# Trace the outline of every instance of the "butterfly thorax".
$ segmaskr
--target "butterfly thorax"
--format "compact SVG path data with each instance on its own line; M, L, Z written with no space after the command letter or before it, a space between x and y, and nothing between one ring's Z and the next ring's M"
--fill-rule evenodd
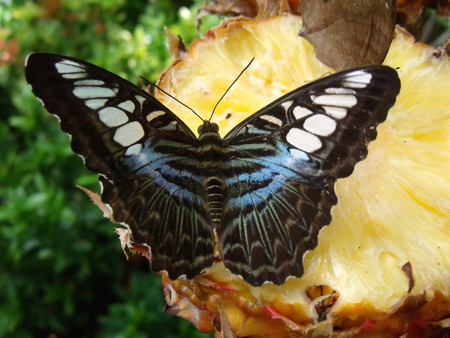
M220 224L222 216L224 203L224 184L223 173L227 164L224 162L224 148L223 141L219 134L219 129L218 124L205 121L198 129L199 136L198 139L198 155L199 160L198 165L203 174L203 184L206 196L207 208L214 226L218 226Z
M199 133L197 145L198 159L198 167L207 173L215 174L215 171L223 169L223 161L224 148L223 141L219 133L219 129L217 124L206 121L198 128L198 133Z

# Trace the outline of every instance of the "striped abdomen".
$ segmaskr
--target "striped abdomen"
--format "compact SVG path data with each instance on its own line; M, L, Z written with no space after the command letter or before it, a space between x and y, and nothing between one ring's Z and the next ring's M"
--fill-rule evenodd
M224 200L223 193L223 184L222 180L216 177L211 177L205 180L206 185L206 189L207 205L210 212L211 217L212 221L218 225L221 221L222 217Z

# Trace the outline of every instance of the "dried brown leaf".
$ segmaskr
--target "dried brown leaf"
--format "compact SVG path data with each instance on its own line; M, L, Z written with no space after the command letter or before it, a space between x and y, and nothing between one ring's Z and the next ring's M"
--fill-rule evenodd
M387 54L394 34L395 22L395 0L389 0L387 4L386 0L363 0L355 4L346 0L303 0L300 5L304 25L300 35L304 37L313 45L317 58L328 66L338 71L364 65L381 64Z

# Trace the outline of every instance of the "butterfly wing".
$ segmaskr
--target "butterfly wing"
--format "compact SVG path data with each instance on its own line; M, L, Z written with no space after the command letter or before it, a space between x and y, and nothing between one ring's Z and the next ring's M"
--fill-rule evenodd
M331 207L337 203L334 187L335 180L350 175L356 163L366 158L368 143L376 138L378 124L384 121L400 90L400 81L395 70L382 66L369 66L339 73L322 79L293 91L257 112L233 129L224 139L230 167L226 180L228 202L223 215L223 225L218 229L219 249L227 267L253 285L260 285L267 280L280 285L290 276L299 276L303 274L302 259L305 252L316 247L319 230L331 221Z
M191 278L213 263L214 238L209 217L205 212L204 199L195 158L195 146L197 139L188 127L166 107L142 89L103 69L83 61L63 56L42 53L30 54L26 61L26 77L35 95L40 99L47 110L59 118L62 130L70 135L72 149L82 157L88 169L99 174L102 187L102 201L110 206L115 221L131 229L134 243L149 245L151 252L151 265L154 272L167 271L172 279L184 274Z

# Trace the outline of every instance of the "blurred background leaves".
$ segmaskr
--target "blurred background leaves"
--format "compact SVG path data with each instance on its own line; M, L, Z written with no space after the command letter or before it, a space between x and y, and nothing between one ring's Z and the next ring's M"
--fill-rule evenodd
M198 36L195 26L195 16L201 3L186 0L162 1L91 0L87 1L45 0L40 1L18 0L0 0L0 286L0 337L206 337L211 335L201 334L188 321L165 314L162 310L165 305L160 277L150 272L147 259L134 256L128 262L124 257L112 223L101 217L101 213L75 185L81 185L98 192L97 175L87 172L80 158L71 151L67 135L61 132L57 120L45 111L28 88L23 75L23 60L29 52L43 51L73 56L96 64L139 84L139 74L155 82L158 75L170 62L166 38L163 27L167 26L188 43ZM210 17L203 20L205 28L218 22L218 18Z

